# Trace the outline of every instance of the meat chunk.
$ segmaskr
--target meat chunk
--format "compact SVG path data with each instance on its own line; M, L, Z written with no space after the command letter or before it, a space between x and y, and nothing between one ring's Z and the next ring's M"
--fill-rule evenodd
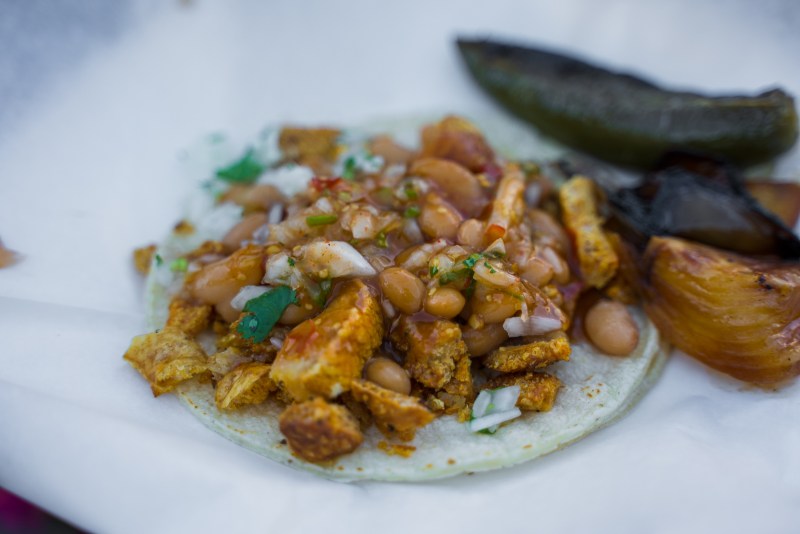
M363 435L360 430L358 422L344 406L331 404L319 397L311 400L289 406L279 417L279 427L293 451L303 459L312 462L322 462L330 460L353 451L363 442Z
M494 389L516 385L520 386L520 393L516 406L523 411L549 411L552 407L561 385L560 381L557 377L543 373L526 372L501 375L486 382L480 389Z
M335 161L338 154L338 139L340 134L340 130L325 128L308 128L286 127L281 130L279 137L279 146L285 158L310 167L318 174L326 175L330 173L330 165Z
M138 273L142 275L145 275L149 273L152 260L157 248L155 244L151 244L143 247L136 248L133 253L134 265ZM3 250L1 244L0 246L0 250Z
M155 396L171 391L180 383L200 374L207 372L207 356L198 343L184 332L174 327L166 327L159 332L137 336L132 340L131 344L124 357L150 384Z
M219 381L226 375L239 365L253 361L252 357L248 356L245 352L233 347L229 347L208 357L207 367L215 381Z
M397 347L406 353L404 366L414 379L425 386L434 389L440 389L452 379L457 360L467 355L467 347L461 337L461 331L459 326L451 321L441 320L430 322L420 322L404 317L393 332L392 337Z
M178 295L173 298L169 305L169 314L166 322L166 326L178 328L190 336L195 337L209 326L213 309L211 305L205 304L195 303Z
M409 441L413 439L417 429L426 425L436 417L413 397L392 391L365 380L357 380L352 383L352 394L354 399L365 404L372 415L378 429L389 438L395 438L405 441Z
M485 367L489 369L506 373L542 368L558 361L568 361L571 353L571 348L567 338L563 334L552 338L521 345L516 345L501 347L486 356L483 362Z
M217 340L216 346L220 350L234 348L239 350L252 359L258 361L266 363L271 363L275 359L278 349L270 340L277 337L280 338L288 330L283 327L277 326L270 332L270 337L261 342L257 342L251 338L245 338L239 330L239 324L243 321L249 319L248 315L243 315L238 319L227 327L227 333L222 334Z
M293 329L287 336L275 359L271 373L272 379L296 401L305 401L316 394L331 399L348 390L352 381L361 375L364 365L381 342L384 330L379 301L368 286L359 280L344 282L339 295L316 317L305 321Z
M247 362L239 365L225 375L217 384L215 391L215 400L217 407L221 410L233 410L246 405L260 404L266 400L270 392L277 388L269 377L270 365L257 362Z
M558 192L565 225L574 238L579 263L584 280L589 285L596 288L602 288L616 274L619 263L618 257L602 228L602 220L599 214L594 183L586 177L575 176L562 186Z

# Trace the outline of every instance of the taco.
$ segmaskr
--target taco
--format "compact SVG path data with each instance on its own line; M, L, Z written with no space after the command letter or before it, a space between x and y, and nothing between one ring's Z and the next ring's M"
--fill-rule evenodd
M666 346L630 295L613 235L604 231L591 180L576 176L557 188L531 159L556 155L530 132L502 119L480 121L481 128L463 118L447 117L437 122L395 121L352 130L287 127L269 130L237 160L220 166L165 242L137 252L137 264L149 272L146 285L148 319L155 332L135 338L124 357L149 381L154 395L173 391L208 428L270 459L332 479L412 481L507 467L552 452L612 422L626 412L652 384L665 362Z

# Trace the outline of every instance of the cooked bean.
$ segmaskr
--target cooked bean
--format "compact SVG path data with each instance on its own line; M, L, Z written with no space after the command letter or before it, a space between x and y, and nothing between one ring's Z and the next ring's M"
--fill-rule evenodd
M229 231L222 240L223 244L230 249L239 249L244 241L252 239L254 232L267 223L267 214L260 212L256 212L247 216Z
M523 266L520 275L525 280L538 287L545 285L553 278L554 271L552 265L538 257L531 255Z
M387 389L403 394L408 395L411 390L411 384L410 379L406 371L399 365L390 359L383 357L375 357L367 365L365 373L366 379Z
M477 177L466 168L454 162L437 158L422 158L415 161L409 169L409 174L424 178L436 185L443 196L462 212L468 216L473 217L478 216L488 202L483 189Z
M370 140L368 144L368 149L374 154L382 157L387 164L406 164L414 157L415 153L411 150L404 147L396 143L390 136L384 135L378 135Z
M551 216L547 212L537 209L530 209L527 213L534 235L535 240L544 244L555 245L562 253L570 249L570 240L562 226Z
M283 325L291 326L296 325L313 316L318 311L315 307L311 306L308 307L304 305L289 304L284 311L278 322Z
M584 321L584 330L590 341L602 352L613 355L622 356L630 354L638 344L639 333L638 328L627 308L620 302L608 300L601 300L592 306L586 314Z
M501 346L508 338L508 335L501 323L495 323L493 324L487 324L482 328L476 329L469 327L462 327L462 337L467 346L470 357L477 357L482 356Z
M195 273L191 274L187 280L186 285L190 293L197 299L203 302L216 305L223 303L230 305L230 301L243 286L259 284L264 274L263 260L264 252L262 247L250 245L236 251L229 257L207 265Z
M459 226L462 222L462 218L458 211L438 196L434 194L430 194L426 196L426 201L422 207L421 212L418 219L418 223L423 233L432 238L442 238L454 240L458 231Z
M445 287L436 289L433 293L427 295L424 305L425 311L433 315L447 319L451 319L459 314L466 304L466 300L462 294L455 289Z
M539 257L551 265L553 272L553 280L558 284L567 284L570 278L570 271L569 266L565 259L551 247L543 247L539 253Z
M483 248L484 230L484 223L476 219L467 219L461 223L458 229L456 237L456 242L462 245L466 245L479 250Z
M380 287L384 295L397 309L406 314L412 314L420 310L422 306L423 299L425 295L425 286L421 280L410 272L405 269L398 267L392 267L381 272L378 277Z
M521 307L521 301L506 293L493 290L482 284L478 284L470 301L472 308L473 314L477 314L485 323L501 323L506 319L514 315Z
M267 184L257 184L252 186L238 185L232 185L221 198L222 201L230 201L242 206L248 211L260 210L265 211L275 203L285 201L286 198L277 187Z

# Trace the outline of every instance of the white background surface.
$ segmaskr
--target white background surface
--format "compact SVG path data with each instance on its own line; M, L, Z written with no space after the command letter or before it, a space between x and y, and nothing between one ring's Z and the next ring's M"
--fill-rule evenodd
M203 428L170 396L153 399L146 384L121 358L132 336L143 331L141 284L130 266L131 248L160 238L175 220L187 186L177 175L177 152L204 133L221 130L248 137L265 124L280 121L349 122L415 111L484 112L496 109L469 81L453 49L455 32L492 33L561 47L678 86L709 90L756 90L777 83L800 95L800 11L794 2L364 2L199 2L186 6L176 2L122 3L95 21L85 7L77 16L55 16L43 2L0 4L0 39L4 46L0 88L5 91L0 123L0 238L26 258L0 275L0 485L87 529L100 532L425 532L437 529L452 532L791 532L800 523L800 390L796 384L777 392L754 391L712 373L679 354L672 358L657 386L626 419L554 455L514 469L426 484L336 484L278 466L239 448ZM42 60L47 76L29 70L31 58ZM26 29L29 18L52 25ZM797 148L786 165L799 169Z

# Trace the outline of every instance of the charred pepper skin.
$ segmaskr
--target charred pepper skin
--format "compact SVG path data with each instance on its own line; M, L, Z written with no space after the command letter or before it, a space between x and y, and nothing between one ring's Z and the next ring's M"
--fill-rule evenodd
M711 97L693 93L666 90L638 77L610 71L561 54L489 40L458 39L457 46L470 72L481 87L512 113L565 144L610 162L634 168L651 168L666 150L687 149L717 155L743 166L769 161L791 147L798 138L798 118L793 98L779 88L753 96L736 95Z

